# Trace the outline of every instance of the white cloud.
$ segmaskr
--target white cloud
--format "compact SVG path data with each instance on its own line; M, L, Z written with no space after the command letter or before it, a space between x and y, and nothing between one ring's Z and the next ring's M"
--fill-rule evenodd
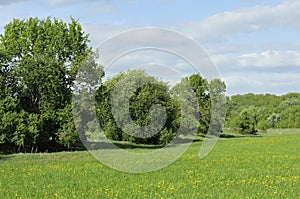
M291 51L278 51L270 50L260 53L252 53L243 55L239 57L239 62L240 66L245 67L267 67L265 68L273 67L277 67L296 66L300 67L300 54L299 52Z
M212 48L217 50L217 54L212 54L211 58L219 69L222 77L227 85L228 94L246 93L250 92L257 93L271 93L280 94L292 91L300 91L298 88L300 83L300 52L296 50L298 46L294 46L295 50L274 50L270 49L257 52L257 49L247 49L247 45L224 46L220 43L219 48ZM194 72L190 66L183 60L174 59L174 57L151 53L151 56L134 54L126 56L115 68L111 68L112 72L116 72L121 67L127 66L131 67L143 63L155 63L168 65L179 71L179 73L185 76ZM106 25L90 25L85 27L91 35L92 41L102 41L116 34L125 29L125 26L113 25L108 24ZM235 54L239 49L243 49L243 54ZM130 35L138 40L141 39L138 35ZM162 43L167 44L168 42L166 38ZM169 43L170 46L175 44Z
M258 53L248 53L238 56L224 54L212 56L212 59L220 70L223 78L227 86L227 94L231 95L240 93L266 93L283 94L289 92L300 92L299 88L300 82L300 53L296 51L285 51L269 50Z
M220 69L226 72L226 70L234 70L243 71L252 70L256 70L256 72L266 71L275 72L273 71L289 73L289 70L295 71L296 70L300 70L300 52L294 51L285 51L269 50L259 53L249 53L238 56L228 55L219 55L211 56L212 59Z
M257 74L255 78L248 76L248 77L243 74L239 74L228 76L223 78L226 84L227 88L227 93L228 95L248 93L269 93L281 95L290 92L299 92L299 87L300 81L299 77L300 73L292 74L265 73Z
M258 6L249 8L239 9L234 11L228 12L223 12L209 17L199 22L187 22L181 26L177 29L184 30L188 33L193 37L202 42L213 41L222 41L233 35L237 33L246 33L259 31L274 27L278 27L295 28L300 30L300 24L298 20L300 17L300 1L295 1L291 2L286 2L286 3L271 7L272 6Z

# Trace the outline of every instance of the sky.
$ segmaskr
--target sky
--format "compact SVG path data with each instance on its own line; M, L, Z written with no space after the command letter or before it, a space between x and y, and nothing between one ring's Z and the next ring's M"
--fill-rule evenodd
M45 18L49 16L61 19L67 22L73 17L83 26L84 31L90 35L91 46L95 49L105 41L113 36L122 32L138 28L149 27L157 27L176 31L199 44L207 54L219 72L220 76L227 86L227 95L250 93L270 93L279 95L291 92L300 92L300 1L296 0L213 0L209 1L193 0L89 0L82 1L78 0L0 0L0 34L3 34L5 25L10 22L13 18L24 19L31 17ZM144 69L148 69L162 75L158 78L167 79L170 83L178 82L180 78L195 72L193 66L181 58L168 52L156 51L152 49L129 54L122 57L106 71L107 76L134 66L144 65ZM167 34L162 36L157 41L167 40ZM187 52L193 54L192 49L186 48ZM138 36L133 34L131 40ZM170 47L175 44L169 43Z

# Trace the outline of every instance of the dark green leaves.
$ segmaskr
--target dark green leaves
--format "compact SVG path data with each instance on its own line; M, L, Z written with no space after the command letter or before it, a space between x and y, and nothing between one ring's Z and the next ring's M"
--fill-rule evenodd
M70 106L71 104L73 83L81 65L87 56L91 54L91 50L88 46L88 37L82 30L81 25L73 18L69 24L57 19L48 17L47 19L30 18L27 20L14 19L5 26L4 34L0 36L0 55L1 67L0 86L1 92L0 99L2 103L0 113L1 113L0 124L0 141L4 144L9 144L12 148L17 148L17 151L26 151L33 150L50 151L59 150L64 146L69 148L78 143L78 136L74 128ZM11 101L10 105L7 101Z

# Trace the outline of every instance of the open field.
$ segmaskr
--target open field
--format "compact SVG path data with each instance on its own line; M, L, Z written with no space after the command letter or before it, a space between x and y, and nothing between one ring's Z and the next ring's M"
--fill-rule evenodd
M199 159L198 155L201 142L195 142L181 158L169 166L156 172L141 174L129 174L113 170L101 164L86 151L78 152L68 152L48 154L28 154L0 155L0 198L300 198L300 130L288 130L286 136L281 129L262 136L233 138L228 139L224 138L220 139L213 151L205 159Z

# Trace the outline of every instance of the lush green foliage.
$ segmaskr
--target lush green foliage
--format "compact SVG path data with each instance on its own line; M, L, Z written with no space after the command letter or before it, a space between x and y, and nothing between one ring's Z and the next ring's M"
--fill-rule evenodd
M176 126L173 122L176 117L179 113L178 107L176 107L176 102L172 99L168 93L168 87L165 83L157 81L154 77L146 75L144 71L137 70L133 70L126 73L121 73L114 77L104 82L97 91L96 96L96 103L97 115L101 128L105 131L105 135L110 139L117 140L130 141L136 143L142 143L155 144L168 142L176 128ZM146 126L153 122L151 115L155 118L163 119L164 115L158 111L154 112L153 109L150 113L151 107L156 104L163 106L166 110L166 120L162 130L165 139L162 139L161 132L154 132L154 136L143 138L139 136L130 135L126 132L133 132L137 131L135 125L142 126ZM118 111L112 111L112 102L118 105ZM121 88L117 94L113 95L119 85ZM125 110L121 109L123 105L128 105L124 109L129 109L129 113ZM141 130L146 133L150 133L152 129L145 130ZM131 118L135 123L130 123ZM119 125L115 122L118 121ZM133 95L131 96L131 91Z
M72 86L80 65L91 52L90 48L87 46L88 38L83 32L81 26L73 18L69 24L56 19L50 19L40 20L36 18L30 18L27 20L21 20L15 19L5 26L4 34L0 36L0 61L1 65L0 72L0 138L1 148L14 151L43 151L47 150L52 151L58 150L68 147L78 146L79 142L79 138L75 131L71 111Z
M238 95L227 97L227 109L226 126L236 128L240 131L248 133L255 133L257 129L264 130L270 128L300 128L300 93L290 93L285 95L279 96L268 94L252 94Z
M125 73L123 72L103 82L96 92L96 101L97 117L101 128L109 139L120 141L128 141L136 143L149 144L166 144L171 141L180 125L184 132L207 133L211 118L211 93L209 87L211 85L211 90L214 89L214 95L224 94L226 88L224 83L215 80L213 84L210 84L198 74L194 74L181 80L181 82L170 89L167 83L162 82L140 70L132 70ZM136 125L141 128L142 133L150 133L156 131L153 136L145 136L148 138L142 138L139 136L132 136L132 132L138 133ZM161 129L155 129L158 125L153 126L149 128L144 126L150 125L154 120L153 118L160 120L164 120L164 116L166 118ZM155 105L160 105L165 109L166 115L163 114L163 111L151 109ZM119 106L115 112L113 106L114 104ZM219 123L217 119L215 119L216 126ZM116 92L119 86L122 89ZM126 105L126 108L121 107Z
M221 139L211 153L205 159L199 159L198 155L201 142L195 142L187 152L180 159L164 169L154 172L142 174L128 174L113 170L99 163L87 152L58 153L46 154L27 154L5 155L0 156L0 198L298 198L300 194L300 165L299 158L300 144L299 130L276 130L276 134L268 133L262 135L265 137L244 137L232 139ZM130 149L136 152L146 152L150 149Z
M96 64L95 57L88 45L88 36L84 34L78 22L73 19L67 24L59 20L48 18L42 21L34 17L27 20L21 20L15 19L5 26L4 34L0 38L0 58L1 64L0 91L0 148L14 152L56 151L80 146L80 140L76 130L72 115L72 108L71 104L72 94L84 93L89 94L95 85L99 85L104 74L103 69ZM198 74L182 79L181 83L170 89L167 84L147 75L142 71L135 70L120 74L108 80L99 87L96 94L97 117L101 127L105 132L107 137L114 140L123 140L136 143L159 144L166 144L174 137L180 124L188 132L192 129L200 133L206 133L211 119L211 101L208 82ZM82 119L75 118L75 123L87 127L84 131L88 134L82 135L81 139L92 138L94 134L96 122L90 120L92 116L87 113L93 108L88 103L74 104L88 114ZM137 132L137 126L146 133L153 131L160 125L154 125L146 127L154 121L163 124L156 134L150 137L142 138L128 134L128 132ZM129 102L129 113L125 110L112 115L113 110L111 105L112 99L118 104L125 104L129 92L133 92ZM121 84L122 88L116 97L110 97L115 89L116 84ZM77 76L77 82L85 82L81 85L75 85L74 81ZM127 122L129 115L133 122ZM152 109L155 105L159 109Z
M184 109L182 119L177 123L181 123L187 129L197 128L198 133L206 133L209 127L210 115L211 103L208 90L208 82L198 74L194 74L190 76L182 79L180 83L174 86L171 90L173 96L178 99L179 103L181 103Z

